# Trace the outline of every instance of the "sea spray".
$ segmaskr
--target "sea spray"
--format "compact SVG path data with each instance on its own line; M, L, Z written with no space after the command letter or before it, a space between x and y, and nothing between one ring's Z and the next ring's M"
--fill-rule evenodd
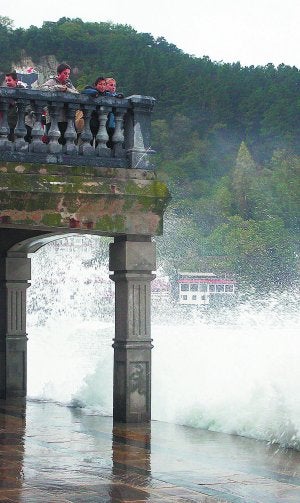
M152 356L152 415L153 419L245 436L277 443L284 447L300 449L300 369L299 364L300 344L297 326L299 326L299 295L295 292L281 292L263 297L243 296L234 306L203 309L193 307L179 306L174 298L153 299L152 334L154 345ZM112 415L112 389L113 355L112 342L114 335L113 310L113 283L108 278L107 240L95 237L87 237L87 246L69 246L70 241L66 240L66 246L59 249L53 245L47 245L33 256L32 286L28 291L28 394L31 399L55 401L64 405L82 407L87 413Z

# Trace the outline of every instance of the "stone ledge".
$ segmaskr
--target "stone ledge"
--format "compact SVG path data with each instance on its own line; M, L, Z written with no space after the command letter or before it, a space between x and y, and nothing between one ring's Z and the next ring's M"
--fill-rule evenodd
M106 161L105 165L97 166L93 165L89 166L83 165L82 163L77 166L70 166L66 161L63 165L53 164L47 164L43 163L35 164L27 162L6 162L0 159L0 175L6 173L45 175L55 175L55 174L63 176L68 175L90 177L103 177L129 179L142 179L151 180L156 179L156 175L154 171L138 169L126 169L123 167L114 167L108 166Z
M162 231L162 223L164 211L170 198L169 192L165 184L157 179L154 173L141 170L132 170L117 168L103 168L103 170L90 170L86 168L52 167L45 165L23 165L11 163L0 164L0 228L13 228L36 229L48 232L73 229L83 230L92 233L116 236L122 234L160 235Z

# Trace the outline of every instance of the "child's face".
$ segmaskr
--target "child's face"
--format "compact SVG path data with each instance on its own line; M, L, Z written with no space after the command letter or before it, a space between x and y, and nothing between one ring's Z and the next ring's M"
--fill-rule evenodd
M96 89L100 92L104 92L106 89L106 81L104 80L100 80L96 85Z
M5 76L5 82L7 87L16 87L17 85L17 81L12 78L12 76Z
M66 69L57 75L57 77L58 79L61 84L64 84L69 79L70 75L70 69Z
M116 81L112 80L108 80L110 81L106 81L106 90L110 92L115 92L116 90Z

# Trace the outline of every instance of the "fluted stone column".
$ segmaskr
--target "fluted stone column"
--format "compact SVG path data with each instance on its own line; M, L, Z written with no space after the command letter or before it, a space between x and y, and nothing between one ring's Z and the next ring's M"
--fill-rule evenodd
M150 237L124 237L115 239L114 243L110 245L110 270L115 272L110 278L115 282L115 320L114 361L113 417L115 421L144 423L151 420L151 352L152 346L150 317L151 313L151 294L150 285L155 276L152 272L156 268L155 257L155 244L151 242Z
M1 398L26 396L27 356L26 311L26 291L29 285L28 281L30 278L30 260L25 253L8 252L5 257L4 253L0 257L0 396Z

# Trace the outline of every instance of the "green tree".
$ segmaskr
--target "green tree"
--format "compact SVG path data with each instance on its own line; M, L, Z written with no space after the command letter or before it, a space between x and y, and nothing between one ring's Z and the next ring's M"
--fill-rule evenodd
M13 20L6 16L1 16L0 14L0 25L8 30L12 30L14 22L13 21Z
M216 228L212 233L208 240L210 247L216 251L218 255L224 255L228 257L230 268L240 279L247 282L260 289L267 290L274 288L284 288L290 285L297 277L297 267L296 250L295 245L289 234L285 228L282 219L276 218L260 221L249 220L245 221L239 216L229 218L228 222Z
M253 179L254 181L257 174L256 165L245 143L242 142L239 149L234 170L232 174L232 185L235 197L238 214L245 219L251 218L253 210L253 199L252 195Z
M277 150L274 154L270 164L271 172L269 183L273 194L274 204L275 207L273 213L281 217L285 224L290 230L299 234L300 226L300 157L284 151Z

